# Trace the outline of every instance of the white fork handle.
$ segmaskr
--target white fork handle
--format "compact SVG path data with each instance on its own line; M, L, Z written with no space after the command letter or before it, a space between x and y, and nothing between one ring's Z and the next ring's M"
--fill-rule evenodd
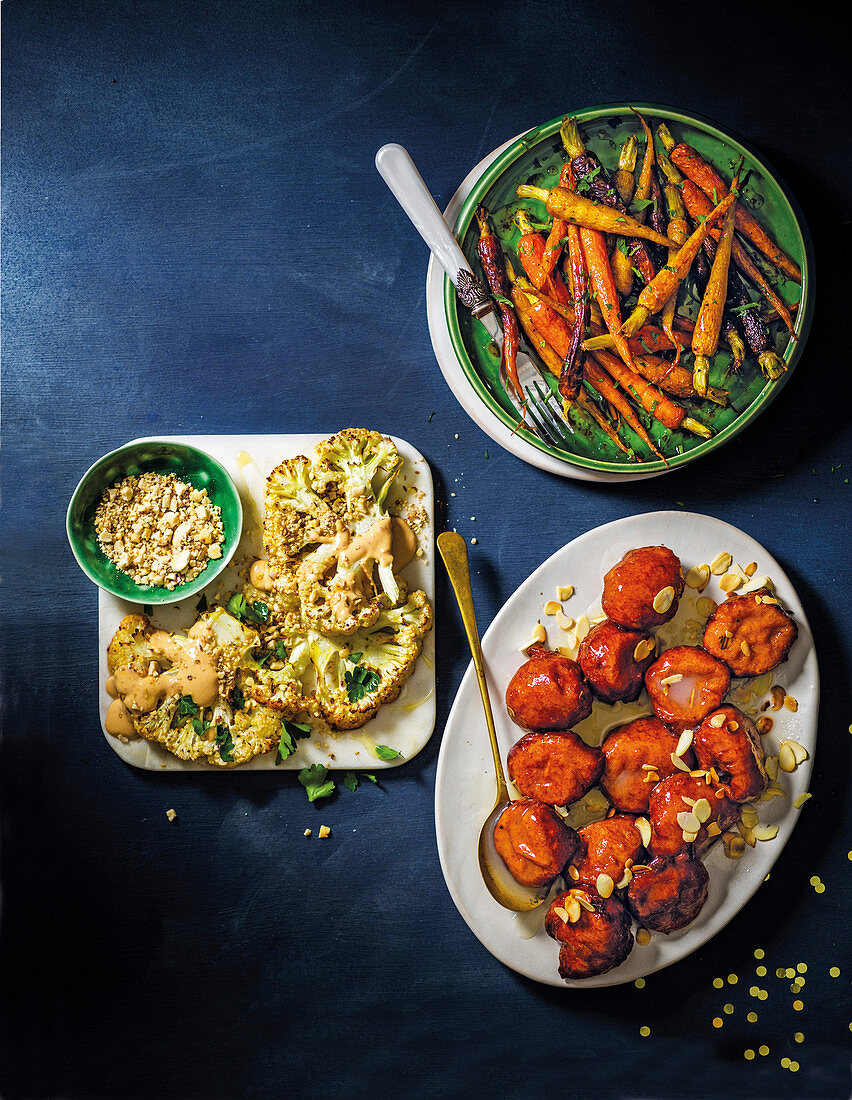
M376 168L427 245L455 286L463 302L480 318L493 311L490 298L479 280L472 271L471 267L406 149L399 144L391 143L380 148L375 157Z

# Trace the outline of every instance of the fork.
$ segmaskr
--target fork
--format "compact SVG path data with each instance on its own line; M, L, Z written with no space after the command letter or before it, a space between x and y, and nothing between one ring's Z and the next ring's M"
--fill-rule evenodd
M475 274L407 151L400 144L390 143L379 149L374 160L379 173L454 285L459 298L482 323L498 347L502 348L503 334L489 293ZM526 400L522 403L509 385L504 390L524 421L528 417L534 432L549 446L562 450L569 450L574 429L563 415L558 401L539 369L526 353L519 350L517 357L518 373Z

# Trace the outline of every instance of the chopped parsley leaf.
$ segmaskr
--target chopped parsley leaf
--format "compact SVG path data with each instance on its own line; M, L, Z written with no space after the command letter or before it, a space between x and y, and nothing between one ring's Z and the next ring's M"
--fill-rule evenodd
M220 756L223 762L233 762L235 745L230 729L227 725L221 723L216 726L216 745L219 750Z
M348 772L345 776L343 782L344 786L349 790L353 792L357 789L359 782L358 777L352 772Z
M295 743L298 739L302 739L310 736L312 729L310 725L291 722L283 719L280 738L275 760L276 767L295 752L297 747Z
M390 761L402 757L402 754L396 750L384 745L376 744L376 753L379 758L384 761Z
M328 767L318 763L299 771L298 780L306 790L310 802L330 796L336 788L333 780L328 779Z

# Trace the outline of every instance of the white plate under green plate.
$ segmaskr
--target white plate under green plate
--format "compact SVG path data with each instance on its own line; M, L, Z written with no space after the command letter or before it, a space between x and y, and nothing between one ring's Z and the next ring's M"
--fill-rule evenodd
M509 719L504 703L507 683L526 658L517 648L527 642L537 621L547 625L549 646L559 646L561 630L543 613L544 604L555 597L557 586L574 585L576 591L564 609L575 619L599 602L604 574L630 548L665 543L680 557L684 569L712 560L725 550L742 566L757 562L756 576L767 575L773 580L781 603L794 614L800 633L787 661L771 677L799 702L796 714L784 708L772 714L774 728L763 740L768 753L775 755L781 738L798 740L810 753L809 759L792 774L779 773L787 796L758 804L761 822L779 825L776 839L748 848L740 861L726 858L719 842L704 857L710 874L709 899L691 926L667 936L654 932L649 946L636 945L624 963L609 973L581 981L564 982L558 975L558 944L541 929L547 905L525 915L514 915L495 902L483 884L477 861L477 842L482 823L494 805L495 787L489 742L473 668L469 666L458 691L443 735L436 776L435 810L437 839L442 870L453 901L472 932L497 959L526 977L557 987L591 988L626 983L673 964L698 948L725 926L758 889L783 849L800 813L793 803L807 789L815 750L819 693L818 665L808 621L795 590L778 563L751 536L713 517L681 512L655 512L616 521L583 534L550 557L510 596L481 641L498 738L503 757L524 732ZM592 715L575 729L593 744L613 726L650 711L644 691L637 704L609 706L596 702ZM679 644L690 619L696 619L694 590L687 589L676 619L656 632L666 645ZM748 681L734 680L730 696L746 711L760 700L745 701L739 694ZM724 598L715 576L704 593L719 601Z

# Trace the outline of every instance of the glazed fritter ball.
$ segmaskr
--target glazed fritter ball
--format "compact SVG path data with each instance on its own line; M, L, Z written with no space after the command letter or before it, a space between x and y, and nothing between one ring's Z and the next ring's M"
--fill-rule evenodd
M768 786L768 777L764 766L765 754L759 733L753 721L734 706L726 705L709 714L694 733L692 746L700 767L707 770L714 768L719 777L719 782L729 798L740 803L752 800L760 795Z
M583 674L594 695L604 703L629 702L637 699L644 685L644 673L655 658L654 642L646 632L629 630L621 627L608 619L591 629L580 645L577 659ZM637 660L635 653L640 643L645 643L638 652L645 651L645 656Z
M610 730L601 747L605 762L599 786L613 806L620 810L636 814L647 814L649 807L650 794L655 782L679 771L671 759L680 739L654 716L639 718ZM691 767L692 755L689 751L682 757L685 764Z
M702 861L691 858L686 852L672 857L658 856L653 859L646 870L637 870L627 890L626 904L642 927L667 934L687 926L697 916L708 897L709 874Z
M604 759L600 749L586 745L577 735L569 730L526 734L509 751L507 761L509 778L523 795L551 805L565 806L575 801L595 785L603 769Z
M581 845L578 835L548 806L534 799L526 798L510 802L498 819L494 828L494 842L498 853L515 880L525 886L536 887L548 885L577 853Z
M572 863L578 874L576 883L596 887L598 875L607 874L615 885L622 879L628 859L636 863L643 848L642 837L635 825L633 818L625 815L615 815L582 827L577 831L584 847L582 858L575 857Z
M685 585L680 561L672 551L664 546L651 546L630 550L605 574L601 608L609 619L625 628L644 631L663 624L673 618ZM671 602L662 594L668 589L672 590ZM654 608L655 600L661 611Z
M711 845L718 834L708 834L708 826L714 822L720 833L730 828L740 817L740 806L725 796L723 791L708 784L704 778L693 776L685 771L665 778L653 788L650 798L649 815L651 826L651 840L650 849L653 855L675 855L692 847L692 854L697 858ZM695 814L694 804L704 801L709 804L709 814L701 824L694 841L684 840L684 828L677 816L686 812Z
M569 658L541 647L534 646L529 649L529 659L515 673L507 688L506 704L509 715L520 727L533 731L569 729L592 713L592 696L583 679L579 665Z
M585 890L584 895L592 911L581 906L579 918L574 923L564 920L557 910L573 909L572 901L575 891L564 892L555 898L545 919L545 931L560 944L559 973L563 979L581 979L603 974L621 964L628 957L633 945L630 918L622 904L615 897L601 898L595 890Z
M652 708L661 721L677 730L683 730L697 725L708 714L720 705L730 687L730 672L727 666L700 647L688 646L677 646L665 651L646 672L645 682Z
M732 595L719 605L706 624L703 643L706 650L725 663L736 677L753 677L765 673L787 659L790 650L798 635L798 628L790 615L784 611L768 590L743 595Z

